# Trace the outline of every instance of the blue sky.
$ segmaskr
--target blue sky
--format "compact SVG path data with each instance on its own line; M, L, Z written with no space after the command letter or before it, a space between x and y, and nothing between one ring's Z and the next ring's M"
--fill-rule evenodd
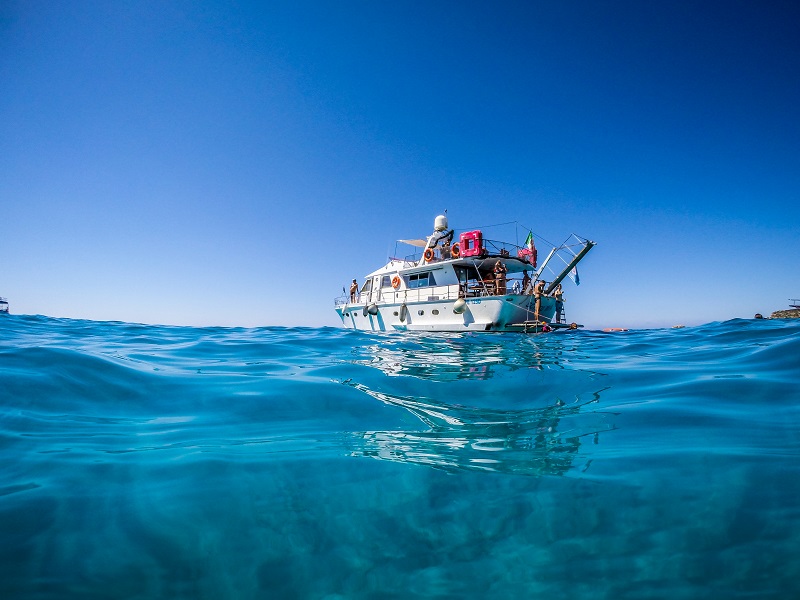
M591 327L658 327L750 316L786 307L788 298L800 295L800 6L793 2L236 2L89 2L13 1L0 4L0 294L9 298L13 312L64 317L190 325L337 325L332 301L345 283L382 265L397 239L429 234L436 215L446 210L455 229L516 221L557 243L573 232L599 243L581 265L581 286L566 288L567 316Z

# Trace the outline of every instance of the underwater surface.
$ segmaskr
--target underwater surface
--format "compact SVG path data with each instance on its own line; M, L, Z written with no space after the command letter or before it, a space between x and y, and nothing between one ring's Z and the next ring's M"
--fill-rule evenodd
M7 315L0 318L0 599L298 598L800 598L800 321L736 320L691 328L618 332L569 331L546 334L378 334L326 328L187 328Z

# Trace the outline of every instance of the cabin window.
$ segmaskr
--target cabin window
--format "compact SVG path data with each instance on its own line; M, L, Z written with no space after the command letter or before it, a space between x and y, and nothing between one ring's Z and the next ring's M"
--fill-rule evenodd
M382 278L381 282L381 286L382 288L386 288L391 287L391 277L388 275L384 275Z
M413 289L432 286L436 285L432 272L424 272L426 273L421 273L409 275L407 279L407 285L409 289Z
M365 281L365 283L361 289L362 294L371 292L372 286L372 280L371 278Z
M481 279L478 272L474 267L470 266L471 267L456 267L455 269L458 279L460 283L466 283L471 280Z

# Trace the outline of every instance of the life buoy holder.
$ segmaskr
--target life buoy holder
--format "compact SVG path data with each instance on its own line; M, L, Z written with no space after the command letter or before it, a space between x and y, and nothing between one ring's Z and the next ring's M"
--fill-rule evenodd
M432 248L426 248L423 255L425 262L429 262L433 260L434 256L434 252Z
M459 258L461 253L461 251L459 243L456 243L452 245L451 250L451 256L454 258Z
M391 284L394 289L398 289L399 288L401 283L401 278L400 280L399 276L394 276L391 282Z
M473 256L478 257L483 256L486 252L482 245L482 232L478 230L467 232L462 232L459 239L460 249L460 255L465 258Z

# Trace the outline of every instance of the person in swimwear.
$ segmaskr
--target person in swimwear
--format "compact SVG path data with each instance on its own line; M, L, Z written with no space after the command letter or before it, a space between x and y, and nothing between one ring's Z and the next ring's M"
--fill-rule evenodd
M493 270L495 278L495 291L496 295L506 295L506 277L507 269L503 263L499 259L495 265Z
M350 301L352 302L356 302L356 300L358 292L358 284L356 279L353 279L352 283L350 287Z

